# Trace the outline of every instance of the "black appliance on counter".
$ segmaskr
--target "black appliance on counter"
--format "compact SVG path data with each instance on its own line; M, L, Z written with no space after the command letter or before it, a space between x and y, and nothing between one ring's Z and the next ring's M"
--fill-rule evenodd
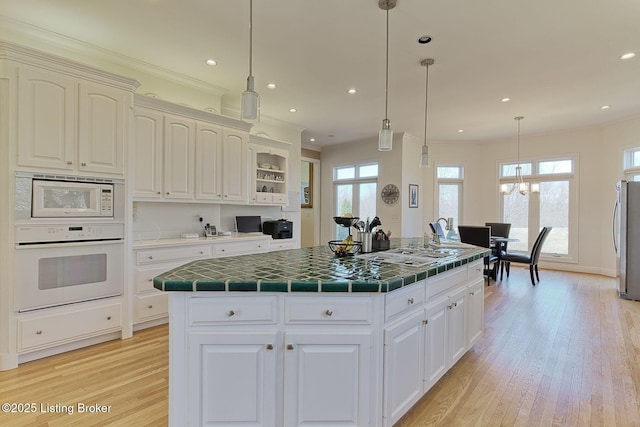
M281 239L292 238L292 222L282 219L272 221L264 221L263 226L263 233L271 235L273 239Z

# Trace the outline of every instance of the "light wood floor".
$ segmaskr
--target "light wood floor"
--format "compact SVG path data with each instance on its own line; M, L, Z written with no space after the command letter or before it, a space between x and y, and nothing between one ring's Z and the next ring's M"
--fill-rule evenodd
M449 426L640 426L640 302L623 301L616 296L614 279L597 276L546 271L541 271L542 282L534 288L530 285L527 270L512 268L511 278L485 288L485 335L395 427ZM110 412L105 414L51 413L23 414L0 414L0 426L81 426L106 425L133 426L162 426L167 424L167 326L162 326L138 332L130 340L114 341L24 364L17 369L0 373L0 402L37 403L71 405L76 409L77 403L112 405Z

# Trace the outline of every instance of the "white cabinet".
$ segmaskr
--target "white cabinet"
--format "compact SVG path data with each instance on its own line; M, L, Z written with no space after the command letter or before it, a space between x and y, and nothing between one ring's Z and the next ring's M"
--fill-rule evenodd
M446 371L458 361L467 350L466 327L466 299L467 289L466 282L459 283L455 281L460 278L454 275L450 275L439 279L441 285L451 284L451 287L432 297L429 301L426 308L426 322L424 332L425 357L424 362L424 378L425 392L442 377Z
M385 328L384 337L384 384L385 390L383 408L383 415L387 425L394 425L423 395L423 385L422 376L424 352L423 337L423 327L425 316L424 310L420 309L402 320Z
M466 305L467 313L467 347L470 348L479 340L483 333L484 329L484 280L482 277L471 283L467 289L467 301Z
M61 73L26 67L18 68L18 130L20 137L17 162L19 166L74 172L124 175L124 155L126 128L125 124L130 104L130 95L124 90L106 85L80 79Z
M302 332L285 332L284 381L284 426L320 425L325 426L351 426L355 427L369 425L369 420L371 377L371 331L348 332L338 327L329 330Z
M213 247L213 253L215 257L222 257L267 252L269 249L269 236L265 236L264 238L256 239L248 239L226 240L222 239L214 242Z
M136 266L135 271L135 286L133 304L133 320L135 324L165 319L168 313L168 298L167 294L155 289L153 285L153 278L169 270L191 261L198 259L212 257L212 249L210 244L195 245L140 249L135 251Z
M270 146L268 140L263 139L258 143L249 143L249 150L250 163L249 170L251 175L250 188L250 201L257 204L278 205L284 205L288 204L288 151ZM273 144L277 143L284 144L273 140ZM252 141L257 140L257 138L252 138Z
M136 97L136 107L134 112L135 134L133 153L133 199L142 200L196 201L247 203L248 198L247 173L247 151L248 131L231 128L215 122L215 118L235 125L237 121L200 112L158 100Z
M276 331L229 333L222 331L194 331L189 334L188 340L189 368L186 378L189 395L195 397L188 400L187 418L180 421L179 425L196 426L213 426L226 427L231 425L277 427L276 417L277 365L277 349L278 335Z
M247 202L248 195L247 186L247 172L246 167L248 132L236 131L229 129L223 133L223 145L222 149L223 161L223 201L234 202Z
M210 124L198 122L196 126L195 169L195 197L199 200L204 200L219 201L223 199L223 147L223 131L222 127Z

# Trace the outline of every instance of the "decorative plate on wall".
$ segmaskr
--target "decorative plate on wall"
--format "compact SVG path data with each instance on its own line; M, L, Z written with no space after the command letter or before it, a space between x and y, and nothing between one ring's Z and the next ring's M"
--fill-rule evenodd
M388 184L381 190L381 197L384 203L388 205L393 205L399 200L400 192L397 186L393 184Z

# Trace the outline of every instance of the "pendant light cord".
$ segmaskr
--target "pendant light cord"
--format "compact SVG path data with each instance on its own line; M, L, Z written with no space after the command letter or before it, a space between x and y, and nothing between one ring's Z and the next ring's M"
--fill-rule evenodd
M427 131L428 109L428 93L429 71L429 65L427 62L426 69L425 94L425 113L424 134L424 144L426 147L427 143Z
M385 89L385 119L388 119L388 87L389 75L388 77L389 71L389 9L387 6L386 13L386 66Z
M249 13L250 17L249 30L249 36L250 40L249 49L249 74L251 77L252 73L252 27L253 5L253 0L250 0L250 9Z

